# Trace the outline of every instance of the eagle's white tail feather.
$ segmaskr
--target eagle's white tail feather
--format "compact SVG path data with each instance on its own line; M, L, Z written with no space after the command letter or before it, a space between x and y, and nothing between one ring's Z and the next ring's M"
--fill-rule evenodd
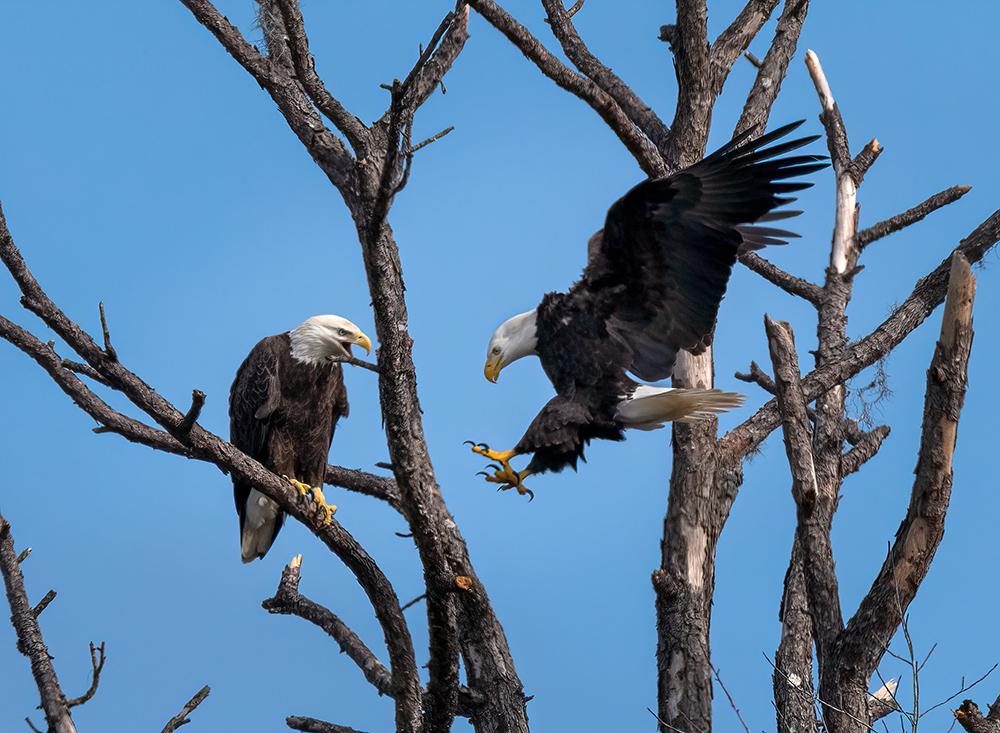
M619 403L616 418L630 428L642 430L653 430L663 427L666 422L685 422L706 419L726 410L740 406L744 400L744 395L712 389L678 389L640 385L630 396Z
M273 542L275 534L275 525L279 520L279 507L274 501L255 490L251 490L246 506L246 511L241 538L241 558L244 563L248 563L265 554Z

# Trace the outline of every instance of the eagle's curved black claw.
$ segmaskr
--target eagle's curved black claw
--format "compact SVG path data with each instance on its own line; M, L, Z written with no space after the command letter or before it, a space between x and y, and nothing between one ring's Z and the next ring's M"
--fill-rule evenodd
M534 497L534 492L529 489L522 487L523 492L528 496L528 499L529 503L533 501Z
M474 441L470 440L466 440L461 444L466 445L470 445L474 446L476 445Z
M489 474L484 471L480 471L473 475L479 476L480 475L489 478Z
M477 446L483 450L488 451L490 450L489 445L485 443L478 443Z
M487 469L491 469L498 472L502 472L503 468L499 465L494 463L491 463L486 466Z

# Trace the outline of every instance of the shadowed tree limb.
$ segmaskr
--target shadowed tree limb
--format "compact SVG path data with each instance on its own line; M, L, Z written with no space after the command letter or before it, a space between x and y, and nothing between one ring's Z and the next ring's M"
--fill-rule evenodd
M346 726L342 726L312 718L300 716L291 716L286 719L286 723L291 729L308 733L363 733L365 732Z
M822 290L819 286L788 273L754 252L744 252L739 255L739 260L744 266L760 275L765 279L790 294L804 299L815 306L819 306Z
M332 122L348 141L358 157L365 157L370 141L370 131L361 121L347 110L328 90L316 71L314 58L310 51L302 13L296 0L277 0L276 4L281 14L285 29L287 41L296 76L306 92L319 111Z
M581 38L573 22L571 13L565 9L561 0L540 0L547 13L547 19L554 34L567 56L580 72L589 78L615 101L622 111L658 149L663 150L669 141L670 130L651 108L610 68L593 55Z
M589 78L570 69L557 58L526 28L517 21L494 0L469 0L470 6L508 39L548 78L592 107L608 125L635 158L645 173L651 177L658 177L667 174L667 169L657 147L635 124L608 93Z
M774 371L778 405L781 414L785 446L792 477L792 491L798 510L796 541L802 553L802 564L814 638L817 645L817 655L821 665L828 658L831 649L844 625L829 530L838 496L818 480L813 453L813 436L806 411L806 402L801 389L798 361L791 327L787 322L774 321L765 315L765 328Z
M32 672L41 697L41 705L49 729L57 733L75 733L76 729L36 618L26 593L23 576L17 559L9 524L0 514L0 569L2 573L12 621L17 637L17 649L29 659Z
M171 718L160 733L171 733L190 722L189 715L207 698L211 691L209 686L206 685L197 692L181 709L179 713Z
M734 132L738 133L754 128L758 133L764 130L772 107L779 93L790 62L796 50L798 42L809 8L809 0L785 0L782 12L777 23L774 37L760 65L751 90L747 97Z
M840 467L840 477L845 477L857 471L877 453L886 437L890 434L891 428L887 425L881 425L864 434L851 449L842 456Z
M262 607L270 613L296 616L312 623L329 635L338 645L342 653L346 654L360 669L368 682L382 695L394 696L390 673L366 644L332 611L302 595L298 589L301 576L301 555L296 555L283 571L275 595L263 601ZM463 687L459 692L457 713L466 717L472 717L477 704L472 693Z
M734 63L747 49L769 18L780 0L749 0L742 10L733 21L716 39L711 48L711 61L717 85L716 94L721 93L723 84L728 77Z

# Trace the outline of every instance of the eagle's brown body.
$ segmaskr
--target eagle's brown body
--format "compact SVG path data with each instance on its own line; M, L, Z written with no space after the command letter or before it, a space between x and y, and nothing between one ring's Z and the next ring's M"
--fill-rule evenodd
M292 357L289 333L263 338L251 351L238 370L230 392L230 437L233 444L274 472L313 486L322 486L330 447L338 419L347 416L349 409L341 366L327 361L313 365L298 361ZM234 497L240 521L242 557L245 563L265 555L281 527L284 516L273 502L234 478Z

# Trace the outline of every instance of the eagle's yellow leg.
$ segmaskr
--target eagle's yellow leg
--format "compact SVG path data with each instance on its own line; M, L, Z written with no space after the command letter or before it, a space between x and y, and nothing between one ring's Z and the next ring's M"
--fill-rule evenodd
M510 471L509 461L518 454L515 450L501 451L492 451L489 446L483 443L472 444L471 450L475 453L483 456L490 460L499 462ZM471 444L471 440L466 442Z
M533 493L523 484L523 480L533 473L526 469L518 472L510 470L505 470L501 469L494 472L494 474L485 476L485 482L501 484L497 490L503 491L515 488L520 495L527 495L533 499Z
M321 487L314 487L283 475L283 477L290 483L303 495L311 494L314 501L324 510L325 514L324 524L330 524L333 515L337 509L336 505L327 504L325 497L322 491Z
M501 484L498 490L507 490L515 487L519 494L533 498L533 493L523 485L523 478L532 475L531 471L525 470L518 472L510 466L510 460L520 454L517 450L495 451L485 444L466 441L470 445L473 452L499 464L487 467L496 469L491 476L485 472L479 472L487 482Z

